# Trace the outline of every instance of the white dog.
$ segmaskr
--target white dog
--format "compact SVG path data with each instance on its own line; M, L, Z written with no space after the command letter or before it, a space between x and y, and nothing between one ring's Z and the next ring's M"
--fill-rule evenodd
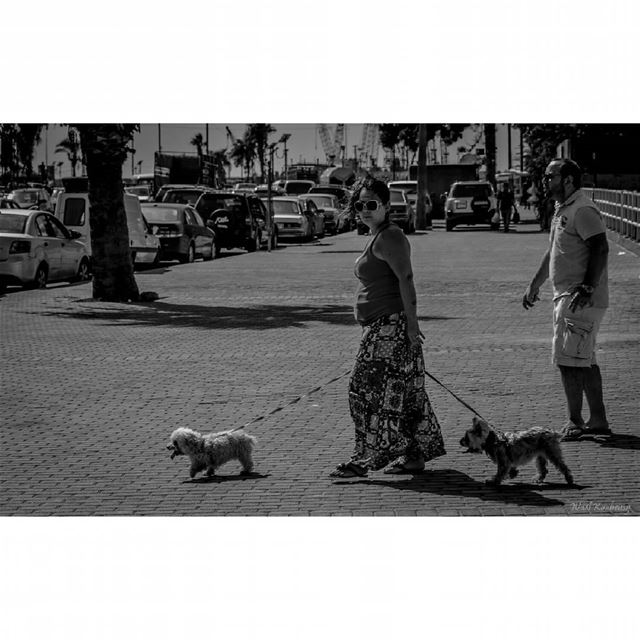
M189 428L178 428L172 434L167 449L172 450L171 459L179 455L186 455L191 459L190 477L193 478L198 472L206 470L208 476L214 476L217 468L232 460L238 460L242 465L242 473L250 474L253 468L252 451L257 439L241 431L213 433L204 435Z

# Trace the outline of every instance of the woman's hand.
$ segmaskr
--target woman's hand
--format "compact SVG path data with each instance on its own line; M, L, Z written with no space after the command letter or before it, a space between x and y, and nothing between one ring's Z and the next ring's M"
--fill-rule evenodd
M412 347L421 346L424 339L424 335L420 329L418 323L408 323L407 330L408 338L410 342Z

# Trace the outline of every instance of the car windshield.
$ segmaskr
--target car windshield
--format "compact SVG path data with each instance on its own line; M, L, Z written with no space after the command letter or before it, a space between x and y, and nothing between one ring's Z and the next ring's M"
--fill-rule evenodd
M310 200L314 202L319 208L334 208L334 201L332 196L328 196L318 195L312 194L314 195L307 195L304 200Z
M456 197L460 198L467 197L484 198L488 199L490 197L491 193L489 185L467 184L459 184L452 187L451 197Z
M150 190L148 185L141 185L139 186L132 186L126 188L126 192L138 196L146 196L150 195Z
M312 185L308 183L300 182L298 183L288 183L285 187L285 191L289 194L304 194L308 192Z
M223 209L233 213L245 213L245 200L241 197L230 194L204 194L198 201L196 209L202 216L206 217L210 216L213 212L219 209Z
M167 203L184 204L195 205L202 192L193 190L169 190L164 196L162 202Z
M19 234L24 233L28 216L12 214L0 214L0 232L9 233L15 233Z
M283 201L273 200L272 202L273 210L274 214L300 214L297 203L292 201Z
M14 194L14 200L25 203L37 203L38 199L38 191L16 191Z
M171 208L157 207L143 207L142 210L144 215L149 223L177 222L181 220L180 210Z
M402 190L410 194L417 194L417 187L416 183L410 182L395 182L388 186L389 188Z
M405 202L402 191L392 191L394 190L390 191L390 202L396 204Z

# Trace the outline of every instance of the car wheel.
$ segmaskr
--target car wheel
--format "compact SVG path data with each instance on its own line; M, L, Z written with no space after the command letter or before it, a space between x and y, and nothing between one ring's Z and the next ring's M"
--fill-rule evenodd
M40 264L37 269L34 279L32 282L25 286L25 288L40 289L45 289L48 281L48 272L47 268L45 264Z
M249 237L245 246L245 250L248 252L253 252L259 249L259 236L257 233L255 237Z
M453 230L454 229L454 225L449 221L446 221L446 231L449 232Z
M184 264L185 263L193 263L195 260L195 250L193 244L190 244L188 248L187 254L179 257L179 261Z
M220 257L221 253L221 246L217 243L215 243L215 257L218 258Z
M80 263L76 275L71 280L71 282L83 282L87 281L91 279L90 268L88 260L85 258L83 258Z
M205 261L209 261L213 260L216 256L216 246L215 241L212 241L210 248L210 251L208 255L203 255L203 260Z
M276 230L271 237L271 249L275 251L278 247L278 235Z

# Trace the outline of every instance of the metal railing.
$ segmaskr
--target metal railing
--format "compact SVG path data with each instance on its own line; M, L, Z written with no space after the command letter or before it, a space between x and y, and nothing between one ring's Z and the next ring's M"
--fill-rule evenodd
M593 188L583 188L584 192L592 198L603 215L608 228L636 242L640 242L640 193L636 192Z

